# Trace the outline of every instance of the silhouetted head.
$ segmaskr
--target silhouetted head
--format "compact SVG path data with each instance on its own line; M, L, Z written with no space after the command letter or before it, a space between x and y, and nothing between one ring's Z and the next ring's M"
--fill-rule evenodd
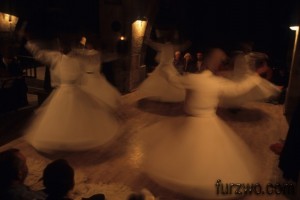
M43 173L43 181L45 188L46 193L50 196L53 197L63 197L67 195L69 191L73 190L74 184L74 171L73 169L66 160L62 159L58 159L47 165Z
M26 159L24 155L19 151L21 150L16 149L12 148L14 149L9 149L0 153L0 189L3 189L9 187L13 184L15 183L19 183L23 184L24 181L27 176L28 172L28 168L26 163Z

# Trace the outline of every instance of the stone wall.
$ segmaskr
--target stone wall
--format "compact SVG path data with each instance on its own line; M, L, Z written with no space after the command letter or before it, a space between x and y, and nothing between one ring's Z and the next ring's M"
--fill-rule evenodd
M115 78L116 82L115 84L121 92L131 92L146 78L146 72L144 64L145 52L144 39L150 36L152 25L152 20L155 16L156 8L158 0L150 0L146 1L136 0L122 0L117 1L107 0L99 0L100 22L100 34L102 46L106 51L114 52L120 55L113 65L115 73ZM127 46L125 52L118 52L118 46L120 46L120 37L124 35L126 42L122 42ZM141 22L135 22L140 17L146 17L147 21ZM118 31L113 29L118 29L119 24L120 26ZM124 66L117 66L122 65Z

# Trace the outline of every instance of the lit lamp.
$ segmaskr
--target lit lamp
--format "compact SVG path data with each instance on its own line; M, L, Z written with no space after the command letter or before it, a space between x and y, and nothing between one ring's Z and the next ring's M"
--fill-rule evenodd
M294 66L294 62L297 45L299 32L299 26L290 26L290 28L291 30L296 32L295 37L293 50L292 55L292 61L290 67L290 76L288 85L287 92L285 99L285 111L284 111L288 121L290 121L290 118L293 111L295 107L295 102L293 99L295 98L295 94L292 92L290 91L292 90L296 91L298 88L297 89L297 84L291 84L297 82L296 80L300 78L299 77L297 71L298 71L297 67Z
M290 29L294 31L298 31L299 30L299 26L290 26Z
M125 37L124 36L120 36L120 40L123 41L125 40Z
M118 42L117 43L117 52L120 54L126 54L128 49L128 45L127 42L129 41L127 41L125 36L123 35L122 34L119 38Z
M293 52L292 57L292 61L291 66L293 66L294 62L295 53L296 51L296 47L298 39L299 30L299 26L290 26L290 28L291 30L296 32L294 43Z
M15 16L10 14L0 12L0 31L3 32L13 32L15 29L16 25L18 21L18 17Z

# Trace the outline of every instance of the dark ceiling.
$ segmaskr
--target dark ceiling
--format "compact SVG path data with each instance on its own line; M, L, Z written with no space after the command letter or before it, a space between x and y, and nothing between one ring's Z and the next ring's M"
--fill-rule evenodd
M266 52L274 57L281 57L281 61L286 55L286 51L290 46L293 39L294 33L289 30L289 25L297 22L299 10L299 0L293 0L278 1L270 0L167 0L158 0L158 11L154 23L154 28L158 29L171 28L178 30L181 37L193 41L193 49L200 49L210 46L220 46L231 50L238 42L247 40L255 43L254 47L258 50ZM0 0L1 10L8 10L20 16L21 20L29 20L27 28L38 32L47 33L50 35L58 32L93 32L97 33L99 28L99 0L88 0L84 1L66 0ZM146 7L149 0L141 0Z
M157 16L155 22L155 27L159 29L168 28L173 28L178 29L182 37L192 41L194 50L204 49L213 46L220 46L229 50L234 48L240 41L253 41L255 50L263 51L274 57L281 57L281 61L285 59L288 50L294 38L294 33L289 30L289 26L299 22L299 1L295 0L278 1L268 0L200 0L159 0L160 4Z
M99 26L99 9L98 0L79 1L65 0L1 0L0 5L2 10L7 10L8 13L16 14L21 20L19 26L24 21L28 21L27 30L37 32L49 33L49 35L54 34L58 32L85 32L87 31L98 32Z

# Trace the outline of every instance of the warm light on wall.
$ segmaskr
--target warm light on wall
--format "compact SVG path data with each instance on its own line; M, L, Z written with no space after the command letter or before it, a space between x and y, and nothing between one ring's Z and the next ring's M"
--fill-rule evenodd
M141 65L143 65L142 60L142 49L144 41L144 38L147 26L147 20L144 18L139 18L132 23L131 44L131 59L130 63L131 71L129 77L129 86L130 90L131 90L137 86L140 81Z
M134 30L138 35L142 35L142 36L144 35L147 24L147 21L143 20L136 20L132 25L133 32Z
M132 50L133 52L131 53L139 53L142 47L144 37L147 25L147 21L146 20L138 19L132 23Z
M14 31L16 25L18 21L18 17L5 13L1 13L0 11L0 31L3 32L10 32Z
M136 21L140 26L141 28L143 26L143 22L146 22L142 20L136 20Z
M125 37L124 36L120 36L120 40L123 41L125 40Z

